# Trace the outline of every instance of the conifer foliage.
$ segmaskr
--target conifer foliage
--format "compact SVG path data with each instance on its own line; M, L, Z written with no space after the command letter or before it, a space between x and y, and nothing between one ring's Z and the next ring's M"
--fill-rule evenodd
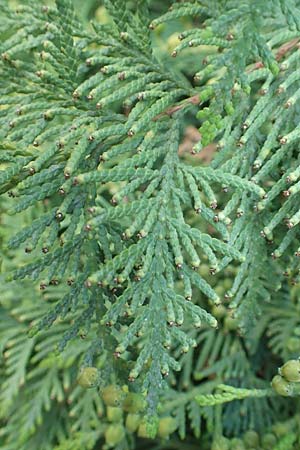
M296 0L198 0L187 2L104 0L95 16L99 2L88 1L85 14L72 0L57 0L49 5L29 0L17 5L2 0L0 7L0 75L0 166L2 270L1 283L5 292L1 301L0 343L3 352L0 419L4 421L0 437L3 450L94 449L101 440L105 448L136 449L135 438L159 439L158 448L168 448L164 440L176 431L172 448L183 448L179 438L190 440L190 448L202 448L225 449L261 448L296 449L300 442L298 430L299 356L300 209L299 122L300 75L300 3ZM179 150L188 126L198 127L200 134L189 156ZM203 164L203 156L209 149L213 155L209 164ZM281 427L275 422L290 419ZM172 48L163 47L167 38Z

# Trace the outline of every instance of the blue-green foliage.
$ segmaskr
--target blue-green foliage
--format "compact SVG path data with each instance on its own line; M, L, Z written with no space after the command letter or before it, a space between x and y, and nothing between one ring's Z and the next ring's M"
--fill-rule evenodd
M14 9L6 1L1 5L0 78L0 191L3 195L5 230L4 237L5 253L2 282L8 287L26 279L33 290L39 284L43 296L57 291L48 305L31 308L30 302L20 300L16 314L25 316L26 325L13 317L11 298L4 306L8 341L21 356L10 361L10 349L6 350L8 379L4 382L3 417L12 414L4 449L10 450L14 424L30 433L20 437L19 449L40 448L48 411L58 423L47 449L59 441L61 450L68 448L65 420L49 404L49 395L60 402L67 398L58 372L70 365L55 366L44 346L48 345L70 353L72 367L98 365L102 372L100 384L132 382L133 391L142 392L147 400L147 415L154 416L161 410L175 415L180 436L184 439L186 414L196 437L200 436L202 418L213 433L235 435L250 428L264 430L272 424L280 408L285 418L290 410L268 387L277 365L275 357L285 359L297 356L299 333L293 336L291 321L297 326L298 299L290 285L299 283L299 139L300 73L299 69L300 9L297 0L198 1L174 3L168 12L152 20L151 1L137 1L133 8L131 2L104 0L106 20L87 24L78 19L71 0L56 0L55 6L43 6L30 0ZM179 148L188 122L198 125L201 136L191 153L201 156L209 143L217 151L207 167L180 155ZM172 50L173 62L153 47L155 28L171 20L181 31L177 46ZM88 418L92 441L87 442L87 425L77 422L72 446L92 448L103 432L95 417ZM193 80L181 73L177 61L190 53L199 59L198 52L206 57L196 67ZM26 375L37 393L34 409L26 401L28 391L21 392L17 414L11 405ZM167 378L189 392L177 394L167 388ZM89 335L86 346L76 347L76 339L83 334ZM97 394L83 399L101 409ZM84 403L84 415L95 410ZM220 289L219 283L229 278L228 286ZM25 338L29 320L31 341ZM263 364L265 358L273 359L266 369ZM66 369L61 376L74 380ZM80 411L81 399L74 394ZM20 256L19 249L25 250L26 258Z

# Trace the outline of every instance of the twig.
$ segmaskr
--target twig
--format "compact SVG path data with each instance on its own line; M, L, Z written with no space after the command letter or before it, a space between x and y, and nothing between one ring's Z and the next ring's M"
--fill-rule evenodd
M197 94L193 96L186 99L180 104L171 106L163 112L151 119L155 121L159 119L163 116L166 115L171 116L176 112L182 109L188 105L189 104L199 105L200 99L199 94Z
M282 45L277 51L275 55L275 59L279 62L285 55L285 54L291 50L295 47L296 47L300 40L299 38L296 38ZM264 67L264 66L263 62L259 61L252 66L247 71L248 73L253 71Z
M188 105L188 104L192 104L197 105L200 103L200 95L196 94L186 99L181 103L177 105L174 105L170 107L163 112L153 118L152 120L155 121L159 120L162 117L166 115L171 116L176 112L182 109ZM296 47L300 40L299 38L296 38L282 45L277 51L275 57L276 60L279 61L284 57L286 53ZM247 70L248 73L253 71L264 67L263 62L259 61L252 66Z
M296 38L286 43L280 47L276 53L276 60L279 61L283 58L286 53L295 47L296 47L299 42L300 38Z

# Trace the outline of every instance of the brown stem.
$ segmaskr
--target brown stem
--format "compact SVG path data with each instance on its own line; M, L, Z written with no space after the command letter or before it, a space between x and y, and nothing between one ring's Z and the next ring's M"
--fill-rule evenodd
M287 53L295 47L296 47L300 40L299 38L296 38L282 45L277 51L275 57L275 59L279 62L285 55ZM264 64L260 61L258 61L252 66L248 69L247 70L248 73L253 71L264 67Z
M276 60L279 61L284 57L286 53L295 47L296 47L300 39L298 38L296 38L286 43L279 48L276 53Z
M171 116L176 112L182 109L188 105L186 104L192 104L196 105L199 104L200 101L199 94L197 94L193 96L186 99L180 104L172 106L167 109L153 118L152 120L156 121L157 120L161 118L162 116L166 115Z
M252 71L257 70L264 67L264 64L260 61L257 62L249 68L247 69L246 70L247 73L254 72Z

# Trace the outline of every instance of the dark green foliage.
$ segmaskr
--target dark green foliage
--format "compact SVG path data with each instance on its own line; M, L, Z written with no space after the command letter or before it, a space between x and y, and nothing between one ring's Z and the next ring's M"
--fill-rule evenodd
M288 379L286 365L270 386L278 367L299 356L300 209L299 124L300 73L299 68L300 4L295 0L157 2L153 0L87 2L84 8L69 0L57 0L49 6L29 0L16 7L3 0L0 9L0 77L0 185L3 229L1 236L3 264L1 280L5 294L1 300L2 321L0 343L4 351L0 416L3 420L0 442L4 450L17 449L95 449L105 440L104 448L138 449L134 436L165 439L175 431L193 449L200 437L204 448L269 447L272 435L278 449L296 449L299 444L298 415L298 379ZM190 156L180 150L188 125L200 130ZM287 433L276 431L275 421L286 421ZM214 154L209 165L202 162L209 149ZM180 33L175 46L173 32ZM174 440L174 448L184 448ZM168 448L163 442L156 448Z

